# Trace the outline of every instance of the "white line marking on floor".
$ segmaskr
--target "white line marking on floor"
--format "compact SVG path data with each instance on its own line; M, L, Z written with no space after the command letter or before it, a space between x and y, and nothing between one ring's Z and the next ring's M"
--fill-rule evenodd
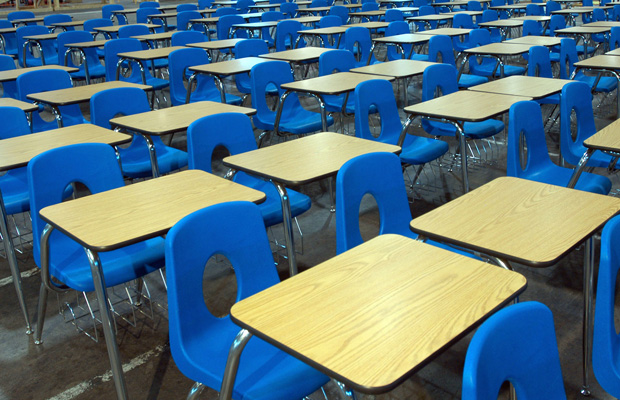
M39 268L34 268L32 269L27 271L21 272L21 278L24 279L32 276L38 273L39 272ZM12 284L13 280L12 276L11 276L1 279L0 280L0 287L1 287Z
M94 377L89 380L80 383L73 387L68 389L57 395L48 399L49 400L70 400L86 392L99 382L108 382L112 380L112 373L110 369L103 374ZM121 366L125 374L126 373L146 363L151 358L157 356L162 353L164 349L164 345L160 345L155 348L144 353L134 358Z

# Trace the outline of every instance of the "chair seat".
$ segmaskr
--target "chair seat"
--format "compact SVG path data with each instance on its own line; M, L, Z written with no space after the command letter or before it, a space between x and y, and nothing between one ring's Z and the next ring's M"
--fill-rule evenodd
M467 88L488 82L488 78L483 76L467 74L462 74L459 78L458 84L459 88Z
M474 139L486 138L500 133L504 128L503 122L492 119L480 122L468 122L464 123L463 127L467 138ZM456 129L453 125L445 123L433 121L423 120L422 122L424 130L431 135L436 136L456 136Z
M33 132L41 132L58 128L58 125L55 119L51 121L45 121L38 117L33 117ZM63 113L61 107L61 111L63 126L69 126L81 124L88 124L89 122L81 116L79 117L73 117L69 115Z
M121 163L123 174L132 178L148 177L152 175L151 165L148 150L145 142L143 147L134 145L128 149L119 148L119 152L121 157ZM183 151L155 142L155 146L160 174L164 174L187 166L188 162L187 153Z
M521 175L518 177L526 179L548 184L556 185L566 187L573 173L573 170L569 168L561 168L555 165L553 165L546 168L540 169L534 173L530 173L526 175ZM595 193L606 195L610 192L612 186L611 181L607 177L595 174L583 172L574 189Z
M152 86L154 90L160 90L165 88L169 86L169 81L168 81L164 79L157 78L151 77L153 78L147 78L147 83L145 84ZM134 82L137 83L143 83L140 81L138 82Z
M41 59L42 58L27 57L26 60L27 67L39 66L43 66ZM45 58L45 65L57 65L59 64L57 55L53 55L55 56L49 56Z
M617 87L618 83L616 77L602 76L596 86L595 91L600 92L610 92L614 91ZM596 80L596 76L587 76L580 72L576 74L575 80L587 83L592 89Z
M13 169L0 177L0 189L4 203L7 215L15 214L28 211L30 209L29 204L29 194L28 183L26 173L26 167Z
M89 75L91 79L94 78L104 78L105 76L105 66L101 65L96 65L92 67L89 66ZM83 69L79 69L81 70L76 72L70 73L70 74L73 79L85 79L85 70Z
M289 113L285 110L282 114L279 126L279 131L294 134L304 134L322 130L321 114L305 110L294 113ZM273 114L268 115L266 119L260 119L256 116L253 117L253 121L256 128L264 130L274 130L275 118L276 116L274 112ZM327 118L327 125L330 126L334 123L334 119L330 115Z
M325 103L326 110L329 112L342 112L342 107L346 94L341 95L326 95L322 97ZM355 114L354 95L350 94L347 101L346 109L346 113L351 114Z
M241 400L255 400L276 399L289 400L298 397L298 393L309 393L328 382L328 378L301 361L277 349L257 337L252 337L242 352L232 397ZM228 355L228 348L211 346L205 350L205 343L232 343L239 331L239 327L226 319L220 319L205 333L198 332L192 335L192 338L184 343L184 359L191 359L191 362L184 362L183 373L192 380L201 382L207 386L220 388ZM172 346L174 360L182 358L175 356L176 348ZM214 369L218 374L213 373Z
M282 222L283 218L281 200L276 188L271 182L264 181L239 171L235 176L234 180L235 182L255 189L266 193L266 200L258 205L265 223L267 227L275 225ZM294 218L310 209L311 205L311 200L308 196L293 190L288 189L287 193L289 197L291 216Z
M436 159L442 156L449 150L449 146L446 142L439 140L411 135L407 135L400 154L401 162L412 165L418 165L427 163Z
M428 55L423 54L419 54L415 53L417 54L411 54L413 55L409 58L412 60L424 61L428 61Z
M99 253L102 265L106 286L111 287L143 276L164 266L164 239L159 237L112 251ZM92 274L83 247L60 232L54 232L50 238L50 273L68 286L79 291L90 292L94 290Z
M470 64L470 72L478 75L490 77L492 75L494 67L494 63L485 63L480 66L472 67ZM526 70L522 67L510 65L504 65L504 76L506 77L516 75L523 75ZM500 67L498 66L494 76L499 78L501 75Z

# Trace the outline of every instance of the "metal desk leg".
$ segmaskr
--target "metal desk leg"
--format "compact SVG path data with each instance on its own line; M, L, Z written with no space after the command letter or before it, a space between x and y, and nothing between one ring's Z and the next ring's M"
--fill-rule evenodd
M588 161L595 150L588 148L576 166L570 179L567 186L569 188L574 188L581 174L585 168Z
M100 260L97 253L85 248L86 254L89 260L99 307L103 330L114 382L118 399L123 400L128 399L126 386L121 364L119 351L116 339L116 335L109 309L106 288Z
M3 242L11 273L17 296L26 324L26 334L31 334L32 332L29 316L22 288L21 277L16 258L15 251L8 226L7 215L1 191L0 193L0 232L3 237Z
M55 105L50 105L51 109L52 109L52 113L54 116L56 120L58 128L62 128L63 127L63 123L62 116L60 112L59 107Z
M160 176L160 175L157 158L156 154L156 150L153 142L150 136L148 135L140 134L144 139L146 142L149 151L149 155L152 169L152 174L153 178L156 178Z
M311 93L310 96L314 97L318 102L320 107L321 118L322 122L322 129L324 132L328 131L327 116L327 114L324 100L323 99L320 95Z
M214 80L220 92L221 99L221 103L226 104L226 96L225 87L223 82L218 75L214 75Z
M276 188L280 196L283 215L283 224L289 267L290 276L295 276L298 272L294 243L294 240L292 226L292 218L290 206L290 200L285 186L277 182L272 181Z
M594 272L593 263L594 265L593 237L589 237L585 243L584 278L584 299L583 322L583 341L582 345L583 357L583 383L580 393L585 396L590 396L589 381L589 371L592 361L591 355L592 345L593 309L593 276Z
M222 381L222 386L220 390L219 397L220 400L231 400L236 376L241 354L245 346L253 335L243 328L237 335L229 351L229 354Z
M276 115L274 123L274 127L273 131L275 135L279 135L279 126L283 109L283 106L284 102L288 96L291 92L290 90L286 90L280 97L276 106Z
M189 105L191 98L191 94L194 89L193 89L197 84L197 72L195 72L189 77L187 87L186 98L185 103Z

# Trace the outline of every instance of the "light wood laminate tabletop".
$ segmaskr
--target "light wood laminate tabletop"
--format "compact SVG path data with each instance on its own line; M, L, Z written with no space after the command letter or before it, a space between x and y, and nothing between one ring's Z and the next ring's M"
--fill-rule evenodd
M533 99L540 99L560 92L565 85L574 81L561 79L517 75L495 80L468 88L468 90L482 92L502 94L529 97Z
M27 94L27 98L38 102L58 106L81 103L89 101L93 95L101 91L114 88L134 87L145 90L152 90L151 86L121 81L110 81L105 82L69 88L37 93Z
M38 106L32 103L22 101L7 97L3 97L5 98L0 98L0 107L16 107L21 109L25 112L33 112L38 110Z
M508 303L526 288L526 279L520 274L506 270L401 236L388 234L379 236L304 272L233 305L230 316L236 324L356 390L374 394L391 390L477 326L486 318Z
M203 117L215 114L227 112L237 112L252 115L257 112L254 109L209 101L203 101L137 114L117 117L110 120L111 125L148 135L164 135L184 130L194 121Z
M207 50L219 50L229 48L233 48L237 43L247 39L237 38L228 39L208 41L193 43L186 44L187 47L191 47L200 48Z
M258 64L270 61L269 59L254 57L245 57L247 58L236 59L189 67L188 70L194 72L223 76L231 75L250 71L252 67Z
M281 88L286 90L323 95L336 95L351 91L360 83L368 80L377 79L392 81L396 78L391 75L388 76L349 72L340 72L333 74L281 84Z
M437 28L435 29L430 29L423 31L418 32L418 34L423 35L437 35L456 36L460 36L468 34L471 32L471 29L459 28Z
M498 20L494 21L482 22L478 23L479 26L486 27L509 28L522 26L524 22L524 20L518 19L506 19L502 20Z
M272 60L278 60L290 62L296 62L296 63L314 60L319 58L321 54L322 54L333 49L322 48L318 47L306 47L295 49L263 54L259 55L259 57Z
M40 70L56 69L60 69L65 71L69 73L76 72L79 70L78 68L61 66L59 65L45 65L41 66L22 68L11 70L0 71L0 82L10 81L15 80L21 75L28 72Z
M389 61L376 64L351 69L350 72L386 76L394 77L398 79L410 77L422 74L427 67L438 63L406 59Z
M541 36L535 36L531 35L529 36L524 36L511 39L505 41L505 43L512 44L529 44L539 46L544 46L548 47L560 45L562 39L557 37Z
M170 53L176 50L187 48L184 46L174 46L170 47L167 47L152 49L129 52L119 53L117 55L119 58L136 60L139 61L147 61L164 58L168 57Z

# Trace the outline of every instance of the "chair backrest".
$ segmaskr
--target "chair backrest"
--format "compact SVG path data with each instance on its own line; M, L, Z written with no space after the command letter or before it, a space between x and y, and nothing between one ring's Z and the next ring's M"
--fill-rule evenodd
M369 29L364 27L351 27L346 30L344 40L345 38L345 48L355 54L359 64L360 63L366 64L370 54L371 56L370 50L372 46L371 38Z
M36 264L40 266L40 239L45 223L39 215L39 211L48 206L61 202L68 186L72 183L78 182L86 186L92 194L94 194L124 186L123 177L113 148L107 144L97 143L84 143L53 149L38 155L30 161L27 168L28 184L30 196L30 209L32 213L33 251ZM56 235L62 234L57 231L51 234Z
M347 50L333 50L321 54L319 58L319 76L329 75L335 72L346 72L355 67L355 59L352 53Z
M303 28L302 24L298 21L290 20L283 20L278 23L276 30L275 45L276 51L282 51L292 49L295 47L295 43L299 36L298 32L302 30ZM297 47L300 48L305 47L305 41L302 39L298 41Z
M201 13L195 10L186 10L184 11L178 12L177 17L177 30L182 31L195 30L204 32L204 28L202 24L193 24L189 21L193 19L198 19L202 18Z
M3 33L4 43L4 54L17 54L19 50L18 51L17 44L16 33ZM13 24L7 20L0 20L0 29L9 28L13 28Z
M424 5L419 7L419 15L423 16L428 15L432 15L436 13L434 7L429 5Z
M197 31L187 30L189 31L179 31L172 34L171 39L171 46L184 46L190 43L197 43L207 41L208 39L204 33Z
M259 292L279 282L262 217L258 206L249 202L230 202L215 205L195 212L179 221L167 234L165 246L169 323L170 349L175 362L181 371L190 376L206 373L191 360L191 356L196 357L193 346L189 345L196 340L198 333L204 338L204 333L222 326L222 323L229 323L229 316L221 318L212 314L205 304L203 290L203 277L206 263L212 256L220 254L228 259L234 269L237 282L237 301ZM219 342L214 337L209 342L209 347L219 349L216 353L227 352L231 344L227 328L219 335L224 335Z
M379 4L374 2L366 2L362 3L362 7L361 10L364 11L378 11L379 9Z
M617 332L615 321L615 309L616 285L620 260L620 245L617 241L620 237L620 217L616 216L606 223L601 236L601 247L596 299L596 306L594 320L594 326L592 360L594 373L597 381L606 392L615 398L620 397L620 379L616 362L620 346L620 337Z
M392 23L390 22L404 21L404 14L401 10L397 9L387 9L385 15L385 22Z
M139 23L148 23L148 16L158 14L162 14L162 12L156 8L152 7L142 7L137 10L136 11L136 22ZM152 19L151 23L158 24L162 24L162 21L159 19Z
M545 134L540 105L534 101L522 101L511 106L509 113L508 145L507 158L507 176L526 177L536 173L536 171L543 169L552 164L548 151ZM525 158L525 165L521 165L521 148L522 138L528 151Z
M598 8L594 8L593 11L592 16L592 20L595 21L606 21L607 19L606 13L604 9Z
M14 12L10 12L7 14L7 18L10 22L11 21L22 19L34 18L35 16L34 12L28 11L12 11Z
M280 11L284 14L287 19L290 18L295 18L297 14L298 6L296 3L292 3L287 2L283 3L282 3L280 7Z
M532 3L531 4L527 4L526 9L526 15L533 16L540 16L544 14L543 9L540 5Z
M171 102L173 106L185 104L187 89L185 86L184 81L187 68L191 66L209 64L210 62L208 54L203 49L195 48L184 48L173 51L168 56L169 64L168 71L169 69L170 92ZM196 78L197 80L195 88L195 93L200 93L207 89L215 89L214 83L214 79L210 76L203 74L199 74Z
M267 45L264 40L258 39L246 39L236 43L234 50L235 58L258 57L259 55L268 53L269 49Z
M542 35L542 26L539 21L529 20L525 20L523 25L522 32L522 36L538 36Z
M327 0L312 0L310 5L309 6L310 8L321 7L327 7L328 5Z
M128 38L120 38L107 41L104 45L104 55L106 74L106 81L112 81L116 80L116 70L119 59L118 54L120 53L144 50L142 44L138 39ZM131 61L131 75L128 77L119 76L119 80L127 81L141 84L142 80L139 67L136 62ZM145 70L146 79L153 78L148 69Z
M54 23L66 22L70 22L72 21L72 17L70 15L66 14L52 14L44 17L43 24L44 25L51 28L51 24ZM72 31L76 29L73 27L66 27L65 29L68 31Z
M3 91L3 97L15 98L16 99L18 98L18 94L16 85L16 81L7 81L2 83ZM5 71L12 70L16 69L15 61L11 56L2 54L0 57L0 71Z
M90 102L90 109L91 123L107 129L111 129L110 119L119 116L131 115L151 111L147 95L145 91L141 89L133 87L127 87L125 88L114 88L101 91L93 95Z
M575 68L574 63L578 62L578 55L576 47L576 43L574 39L570 38L562 38L560 46L560 58L559 62L560 66L560 79L568 79L573 72Z
M281 84L293 82L294 78L289 63L282 61L270 61L255 65L250 72L251 100L252 108L256 109L257 113L255 117L259 119L263 118L272 120L276 113L272 111L267 103L266 98L267 89L275 87L278 89L278 96L282 95L285 91L281 88ZM292 110L301 107L298 97L295 93L291 93L284 104L285 109Z
M62 32L58 34L57 41L59 56L59 64L71 67L76 67L71 56L65 57L66 53L69 49L66 45L72 43L76 43L93 41L93 36L87 31L73 30L75 31ZM84 48L83 50L87 58L87 62L90 69L100 64L99 58L95 48ZM84 70L84 63L79 66Z
M179 13L185 11L197 11L198 9L198 5L196 4L192 4L189 3L185 4L181 4L177 5L176 9L177 13Z
M586 150L582 142L597 132L594 119L594 113L592 103L592 94L589 85L584 82L575 81L564 86L561 93L560 104L560 146L562 155L567 162L573 165L577 165L581 157ZM573 135L572 123L573 119L572 117L574 111L576 126L576 131Z
M396 145L402 130L402 126L392 85L389 81L383 80L370 80L358 84L354 91L355 113L355 135L361 138L371 140L375 140ZM370 129L369 118L374 111L380 116L380 131L378 136L374 136Z
M430 37L428 48L429 57L428 61L433 62L439 62L455 66L455 60L452 41L449 36L441 35L435 35Z
M198 0L198 9L200 10L207 9L211 8L213 0Z
M335 15L341 18L343 26L347 24L349 19L349 13L347 8L343 6L339 5L335 6L331 6L328 15Z
M188 165L189 169L199 169L207 172L212 173L212 161L215 150L219 147L223 147L232 155L240 154L257 149L257 146L250 117L241 113L223 113L205 117L195 121L188 127L187 134ZM234 135L229 133L234 131Z
M237 12L236 8L232 7L218 7L213 15L215 17L221 17L227 15L233 15L237 14Z
M114 24L112 20L104 18L98 18L96 19L92 19L84 21L83 28L84 32L90 32L95 33L94 28L98 27L111 26ZM122 25L124 24L119 24Z
M261 21L265 22L274 21L278 21L284 19L284 16L282 12L278 11L265 11L261 16Z
M562 29L566 28L566 23L565 18L561 15L555 14L557 15L552 15L548 25L549 33L550 37L555 35L555 30Z
M25 36L49 34L49 31L47 27L39 25L28 25L17 28L16 33L18 52L18 60L21 67L34 66L34 65L26 63L31 62L36 58L28 51L26 51L26 60L23 59L23 54L22 49L26 41L24 38ZM52 40L46 40L41 42L42 49L47 63L53 63L50 61L56 62L57 51Z
M483 11L482 6L480 2L476 0L469 0L467 4L467 10L470 11Z
M329 16L324 16L319 20L318 25L319 28L326 28L330 27L341 26L342 24L342 19L337 16L331 15L327 15Z
M529 53L528 62L527 75L532 76L549 78L553 78L549 49L544 46L534 46L529 49L528 55Z
M413 5L415 7L419 7L426 6L430 5L430 0L414 0Z
M488 9L483 11L482 16L482 22L488 22L495 21L499 19L499 15L497 11L495 10Z
M454 15L452 23L453 28L473 29L474 27L473 20L471 16L468 14L461 13Z
M497 312L481 325L470 342L464 365L462 400L478 400L497 399L502 383L509 381L513 384L517 397L521 400L546 399L566 399L552 313L547 306L537 302L524 302L507 307Z
M454 66L449 64L439 64L430 66L423 71L422 101L426 101L438 97L439 92L443 95L449 94L458 91L458 82L457 80L458 72Z
M391 21L385 31L385 36L393 36L401 34L406 34L410 33L410 28L408 23L404 21ZM404 57L400 52L400 47L392 45L387 45L387 57L389 61L401 59ZM401 47L407 56L411 50L411 44L402 44Z
M399 157L391 153L369 153L350 160L341 167L336 177L336 217L337 255L364 243L360 231L359 218L360 204L365 195L370 194L376 201L380 217L379 235L402 231L401 226L411 219L411 215L405 187L403 180L401 163Z
M546 2L545 7L545 14L548 16L553 15L551 14L553 11L557 11L561 9L561 4L553 0L550 0Z
M139 8L156 8L160 7L160 3L156 1L144 1L139 4Z
M120 27L118 31L118 38L126 39L141 35L147 35L151 33L149 28L145 25L130 24L125 26ZM149 49L148 43L145 40L140 42L141 49L145 50ZM146 8L142 10L149 10Z
M112 21L114 17L114 13L113 15L111 11L124 10L124 6L120 4L108 4L102 6L102 19L106 19ZM124 25L128 23L124 15L117 15L116 17L118 21L119 25ZM84 30L88 30L85 27Z
M609 39L609 46L610 50L613 50L619 47L620 47L620 27L612 27Z
M236 8L239 14L240 13L247 13L250 11L249 7L255 5L255 4L254 0L237 0L236 4Z
M0 118L3 122L0 128L0 140L26 135L31 133L30 127L24 111L17 107L2 106L0 109Z
M226 15L219 17L217 24L217 39L222 40L230 38L231 31L232 25L237 24L241 24L245 23L245 19L239 15ZM247 38L247 32L244 30L237 30L235 36L239 38Z
M620 21L620 5L614 5L613 7L612 16L612 20L615 21Z

